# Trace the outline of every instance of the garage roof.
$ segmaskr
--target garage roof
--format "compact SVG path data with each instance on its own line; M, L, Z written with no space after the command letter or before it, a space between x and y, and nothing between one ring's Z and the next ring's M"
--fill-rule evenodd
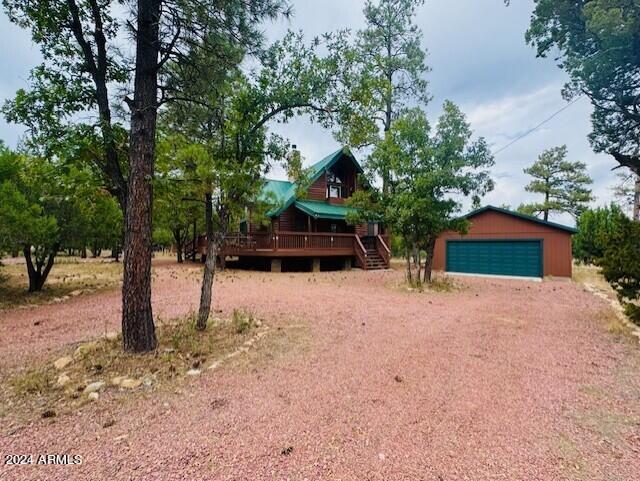
M484 212L489 211L493 211L519 218L528 221L544 225L553 228L565 231L573 234L577 233L577 229L553 222L543 220L533 216L523 214L494 206L489 205L484 207L474 210L463 216L463 218L468 219Z

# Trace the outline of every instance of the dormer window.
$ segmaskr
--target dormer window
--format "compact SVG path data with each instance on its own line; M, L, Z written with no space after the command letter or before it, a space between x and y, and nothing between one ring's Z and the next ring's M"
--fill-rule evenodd
M327 170L326 176L327 182L327 187L326 198L342 198L344 193L343 184L342 180L331 170Z

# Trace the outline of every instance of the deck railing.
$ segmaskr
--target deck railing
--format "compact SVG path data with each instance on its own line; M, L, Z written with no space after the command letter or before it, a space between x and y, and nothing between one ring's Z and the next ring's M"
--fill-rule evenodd
M344 233L296 232L281 231L277 231L270 233L253 233L248 235L237 233L226 235L224 245L226 251L283 250L294 250L315 249L330 250L335 249L339 250L354 249L354 243L356 238L356 234Z
M356 264L363 269L367 269L367 255L369 249L375 248L382 258L389 264L390 254L387 239L382 236L361 238L357 235L352 233L298 232L285 231L274 231L248 234L236 233L227 234L224 238L224 242L221 251L224 255L237 256L267 256L278 257L279 254L283 256L305 256L309 255L332 256L355 256ZM198 255L206 255L206 240L205 236L199 236L195 243ZM185 244L185 253L193 254L193 239Z

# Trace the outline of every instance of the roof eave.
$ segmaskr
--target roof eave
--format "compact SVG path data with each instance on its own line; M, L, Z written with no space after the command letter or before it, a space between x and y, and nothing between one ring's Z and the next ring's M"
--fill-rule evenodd
M532 216L489 205L473 210L461 217L464 219L468 219L484 212L489 211L493 211L501 213L525 220L568 232L572 234L575 234L579 231L575 228L560 224L548 221Z

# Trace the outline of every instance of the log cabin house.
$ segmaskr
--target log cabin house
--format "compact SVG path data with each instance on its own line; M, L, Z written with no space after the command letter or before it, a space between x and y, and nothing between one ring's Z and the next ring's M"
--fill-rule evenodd
M286 270L302 270L349 269L354 266L364 269L381 269L389 267L390 257L389 242L382 225L375 223L352 225L347 222L347 213L354 208L346 206L345 202L359 187L357 180L363 170L348 148L342 148L324 158L310 167L310 183L304 198L297 198L297 185L289 181L265 179L260 198L271 203L265 218L248 210L238 232L227 235L220 254L221 260L233 258L242 266L252 268L267 268L274 272ZM195 260L196 255L206 256L206 237L200 236L194 243L190 253Z

